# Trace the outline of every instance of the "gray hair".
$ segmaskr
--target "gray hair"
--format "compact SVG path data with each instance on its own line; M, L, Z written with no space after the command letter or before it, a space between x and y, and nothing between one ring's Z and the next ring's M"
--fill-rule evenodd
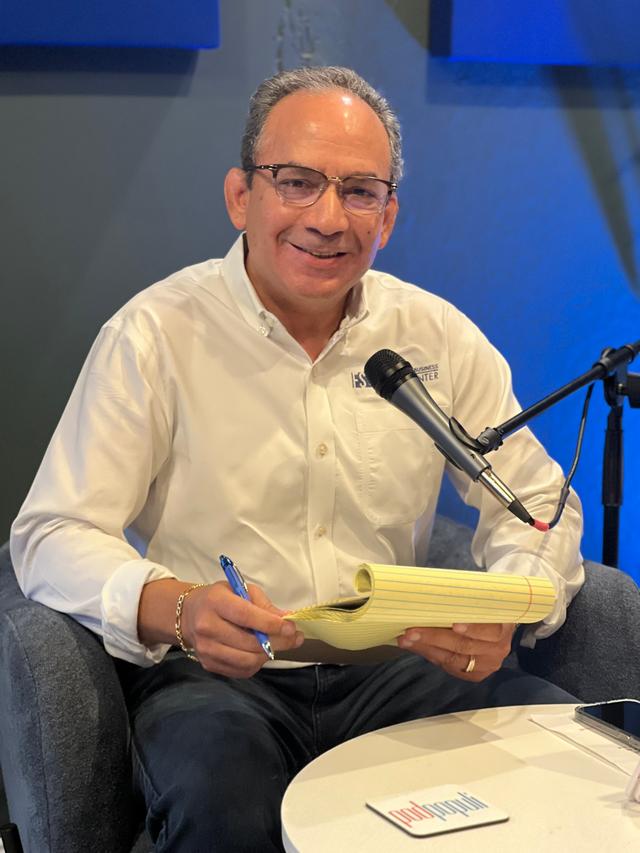
M324 91L334 89L343 89L353 94L370 106L382 122L389 140L391 159L391 181L399 181L402 176L403 168L401 145L401 133L399 121L386 99L352 69L336 66L304 67L280 72L262 82L250 99L249 110L241 145L241 164L244 171L255 165L255 153L268 116L271 110L281 99L296 91Z

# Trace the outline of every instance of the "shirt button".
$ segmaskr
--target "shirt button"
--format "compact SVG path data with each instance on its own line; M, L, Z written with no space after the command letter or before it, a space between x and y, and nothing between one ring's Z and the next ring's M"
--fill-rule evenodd
M317 452L318 456L323 457L328 453L328 446L323 442L317 446Z
M269 329L264 325L259 327L259 333L263 336L267 336L269 333Z
M316 538L320 538L326 535L327 531L326 527L322 525L319 525L316 529L315 534Z

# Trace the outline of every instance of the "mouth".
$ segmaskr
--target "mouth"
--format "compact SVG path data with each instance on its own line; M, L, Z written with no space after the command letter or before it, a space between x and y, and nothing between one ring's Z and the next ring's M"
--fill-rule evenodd
M297 250L320 260L330 260L342 257L347 253L345 252L337 251L315 250L305 248L296 244L291 243L290 245Z

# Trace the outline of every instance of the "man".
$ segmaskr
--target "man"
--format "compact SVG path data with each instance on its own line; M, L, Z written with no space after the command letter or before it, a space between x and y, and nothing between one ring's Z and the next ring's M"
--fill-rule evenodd
M322 665L305 653L302 634L283 616L286 610L351 593L354 569L360 561L423 565L445 461L425 435L362 381L362 365L382 346L398 350L422 371L436 401L474 433L517 412L507 366L472 323L441 299L369 268L392 233L398 210L396 187L402 167L398 124L386 101L347 68L286 71L263 83L254 95L243 143L242 168L231 169L224 184L230 220L243 233L225 259L192 266L139 294L106 324L92 350L13 530L12 555L25 593L71 615L98 633L119 664L132 720L134 772L147 804L147 826L158 851L280 850L279 804L291 776L321 751L364 731L429 714L488 705L571 700L565 692L503 664L511 644L514 625L458 625L451 629L412 628L397 641L409 653L376 665ZM473 552L490 570L550 576L558 589L558 607L533 633L543 637L558 627L583 578L578 546L581 530L579 502L572 495L559 526L544 536L513 517L454 469L449 472L463 497L481 510ZM537 517L550 518L563 476L531 434L523 429L496 455L494 467ZM230 554L250 581L250 602L233 594L217 564L220 553ZM253 632L267 633L277 660L271 665ZM127 528L144 543L144 557L127 543Z

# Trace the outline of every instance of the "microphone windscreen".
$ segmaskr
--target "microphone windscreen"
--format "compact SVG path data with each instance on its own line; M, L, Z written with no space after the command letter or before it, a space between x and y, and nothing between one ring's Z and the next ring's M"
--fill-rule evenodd
M401 356L389 349L382 349L373 354L368 360L364 367L365 376L374 389L379 395L388 400L402 383L408 378L415 375L412 365Z

